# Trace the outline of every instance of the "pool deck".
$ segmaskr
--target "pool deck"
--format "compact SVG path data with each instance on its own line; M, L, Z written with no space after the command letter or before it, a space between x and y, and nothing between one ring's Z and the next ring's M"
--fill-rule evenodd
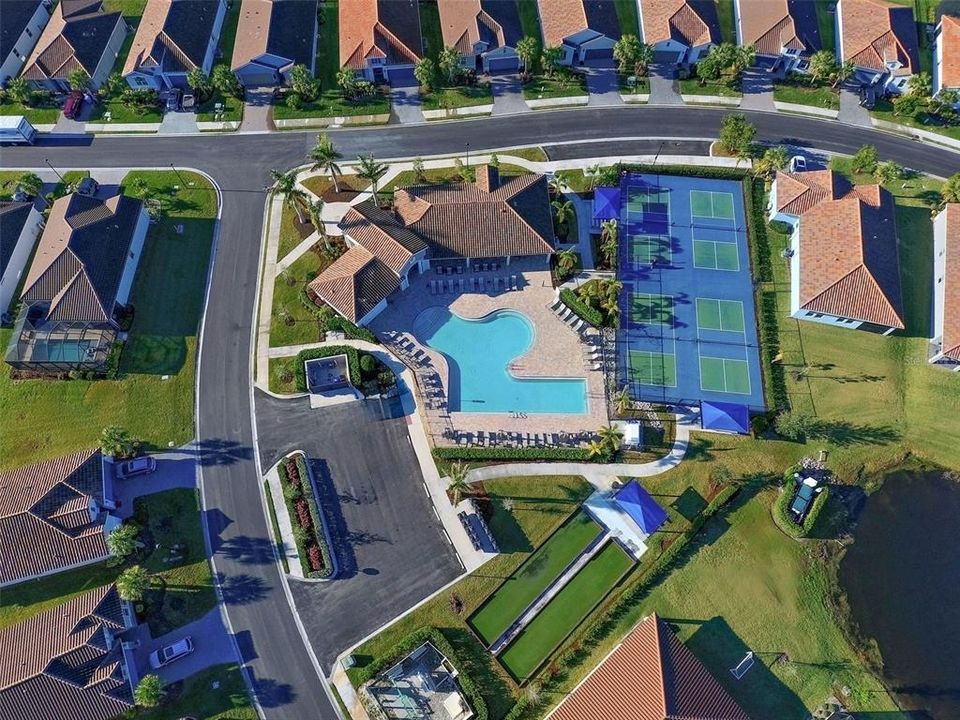
M502 265L499 271L438 276L433 270L412 279L409 288L392 296L389 307L371 323L371 327L392 350L401 342L410 342L429 359L417 376L433 441L438 445L455 444L444 431L456 430L461 433L486 434L503 432L532 434L593 432L607 421L603 372L592 369L581 337L549 308L557 296L544 260L514 259L509 266ZM587 387L587 414L529 414L525 417L517 417L509 413L448 412L445 401L448 384L448 371L445 356L414 334L414 320L429 307L446 307L461 317L477 319L501 309L517 310L527 316L535 328L535 340L530 350L511 363L511 370L517 378L585 378ZM429 283L439 279L470 282L470 278L507 278L516 274L520 288L516 291L501 290L469 291L432 295Z

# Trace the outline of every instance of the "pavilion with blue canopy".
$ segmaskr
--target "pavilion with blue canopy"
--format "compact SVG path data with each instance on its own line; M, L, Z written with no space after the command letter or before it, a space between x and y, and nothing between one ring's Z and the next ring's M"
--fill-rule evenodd
M667 513L636 480L631 480L613 495L617 505L635 522L642 532L649 536L662 526L668 519Z
M603 221L613 219L619 219L621 202L621 187L598 186L594 191L592 210L592 223L594 227L599 227Z
M745 405L733 403L701 401L701 426L705 430L743 434L748 434L750 430L749 408Z

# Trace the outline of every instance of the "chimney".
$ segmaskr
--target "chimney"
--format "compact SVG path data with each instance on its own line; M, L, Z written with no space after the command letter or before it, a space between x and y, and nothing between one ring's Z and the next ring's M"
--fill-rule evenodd
M488 193L494 192L499 186L499 173L496 167L489 165L478 166L476 173L476 186L480 189Z

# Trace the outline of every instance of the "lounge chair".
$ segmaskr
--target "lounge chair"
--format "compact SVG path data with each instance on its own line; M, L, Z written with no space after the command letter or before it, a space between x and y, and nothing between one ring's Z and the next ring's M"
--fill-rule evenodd
M510 282L510 287L511 291L516 291L518 290L518 286L517 279L516 275L511 275Z
M465 286L464 280L463 278L459 278L459 292L462 294L464 292Z

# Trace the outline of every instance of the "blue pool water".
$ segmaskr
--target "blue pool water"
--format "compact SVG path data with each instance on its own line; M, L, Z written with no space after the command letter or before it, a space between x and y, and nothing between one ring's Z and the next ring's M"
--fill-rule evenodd
M450 410L456 412L504 412L582 414L587 413L586 380L581 378L518 379L510 372L509 365L526 352L535 340L534 328L527 317L517 311L499 310L479 320L464 319L443 308L434 307L423 311L414 322L414 332L421 341L444 354L448 362L449 374L448 398Z

